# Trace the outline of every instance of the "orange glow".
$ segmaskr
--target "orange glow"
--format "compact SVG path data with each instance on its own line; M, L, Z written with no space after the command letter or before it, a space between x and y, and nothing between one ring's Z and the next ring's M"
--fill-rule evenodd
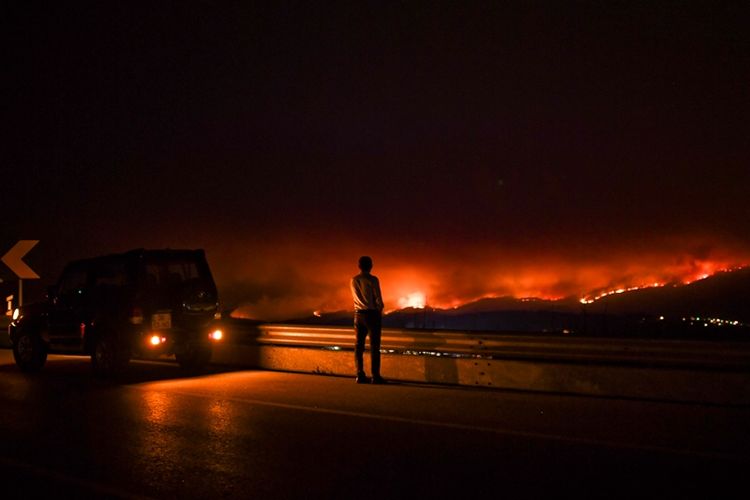
M665 286L661 283L653 283L647 285L637 286L633 286L625 288L618 288L614 290L605 291L593 296L586 296L580 299L581 304L590 304L605 297L616 294L621 294L627 292L649 288L655 288Z
M223 334L222 330L218 329L210 333L209 337L211 340L218 341L222 340L223 336Z
M724 272L729 272L740 269L746 266L722 266L721 264L713 262L701 262L698 266L699 272L693 271L685 276L679 277L675 277L668 282L655 282L647 284L623 287L609 290L601 291L586 295L579 300L583 304L590 304L611 295L616 294L649 288L656 288L666 286L667 284L678 285L687 285L710 277L716 274Z
M419 292L415 292L407 295L406 297L402 297L398 299L398 303L400 308L412 308L421 309L425 308L426 304L426 299L425 294Z
M285 247L276 240L272 246L254 242L235 254L224 252L213 257L216 261L246 263L223 270L219 265L215 276L223 300L233 308L231 316L263 320L284 321L353 309L348 280L357 273L356 260L359 255L372 255L374 262L373 274L379 277L386 311L411 307L431 307L443 309L455 308L481 299L509 297L551 300L572 299L586 303L609 295L645 288L687 284L725 270L736 269L750 263L750 249L724 247L701 240L681 239L656 242L647 247L631 247L624 242L619 249L578 247L565 250L553 247L515 248L511 241L506 247L472 246L458 243L448 251L422 246L391 246L379 248L333 241L326 243L289 242Z
M162 339L160 336L156 335L152 335L149 340L151 344L155 346L160 344L161 342L162 344Z

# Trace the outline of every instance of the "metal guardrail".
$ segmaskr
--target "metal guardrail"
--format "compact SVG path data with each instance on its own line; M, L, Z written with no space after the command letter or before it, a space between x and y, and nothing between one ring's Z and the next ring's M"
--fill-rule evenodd
M481 334L447 331L428 331L401 329L383 329L381 352L393 354L488 359L521 359L543 361L562 361L589 364L627 364L666 367L682 367L749 371L750 367L750 342L592 338L507 333ZM246 340L259 345L319 348L337 350L351 350L355 344L351 327L330 327L278 324L263 324L254 326L243 332Z

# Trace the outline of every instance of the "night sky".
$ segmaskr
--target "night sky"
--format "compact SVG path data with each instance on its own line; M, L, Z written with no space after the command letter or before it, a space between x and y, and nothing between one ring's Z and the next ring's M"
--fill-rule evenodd
M30 293L55 280L67 260L142 247L205 248L225 304L253 317L278 318L321 310L349 309L348 282L360 254L372 254L389 310L411 293L424 293L431 305L448 306L486 296L512 295L554 298L610 287L689 279L725 267L750 263L750 36L745 2L271 2L254 6L249 2L60 2L50 6L24 2L3 9L3 145L0 253L20 238L41 240L27 260L42 277ZM9 287L13 277L3 266L0 275Z

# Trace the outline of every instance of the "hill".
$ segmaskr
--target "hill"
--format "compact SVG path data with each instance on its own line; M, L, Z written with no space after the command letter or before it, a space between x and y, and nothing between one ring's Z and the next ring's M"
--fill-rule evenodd
M511 297L485 298L451 309L428 308L420 309L406 308L384 315L384 327L507 332L531 332L585 336L652 337L719 339L750 339L750 267L732 271L722 272L687 285L675 284L659 287L644 288L606 296L590 304L584 304L572 297L555 301L536 299L518 299ZM307 318L292 318L287 322L323 325L352 325L352 311L337 311Z

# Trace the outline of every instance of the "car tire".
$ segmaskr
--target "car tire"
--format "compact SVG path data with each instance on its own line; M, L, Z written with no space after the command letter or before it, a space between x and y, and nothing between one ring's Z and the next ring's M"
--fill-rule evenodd
M91 353L92 367L95 374L101 376L108 377L120 375L124 372L129 362L129 355L128 350L119 344L115 336L106 334L97 336L94 341Z
M175 358L182 369L189 371L197 371L203 369L210 361L212 354L212 349L210 345L206 345L190 343L177 350L175 353Z
M21 331L16 337L12 347L14 359L17 365L22 371L31 372L40 370L45 364L47 357L47 349L45 344L38 334L30 332L25 332Z

